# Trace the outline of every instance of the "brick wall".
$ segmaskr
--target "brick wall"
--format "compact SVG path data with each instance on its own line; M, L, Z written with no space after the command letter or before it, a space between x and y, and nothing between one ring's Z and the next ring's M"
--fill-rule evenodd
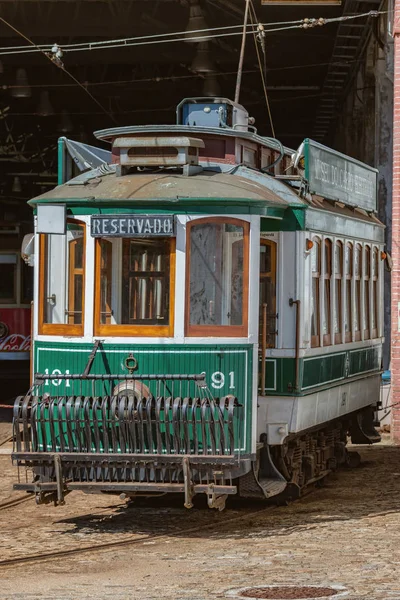
M393 266L391 288L392 328L391 347L391 363L392 403L400 402L400 0L396 0L395 5L394 32L395 43L394 72L394 111L393 134L393 187L392 210L392 250ZM391 429L394 442L400 446L400 405L393 407Z

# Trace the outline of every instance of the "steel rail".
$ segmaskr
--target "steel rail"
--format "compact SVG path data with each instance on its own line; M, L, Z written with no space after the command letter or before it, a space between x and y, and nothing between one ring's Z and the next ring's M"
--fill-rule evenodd
M65 550L53 552L46 552L32 555L0 560L0 568L9 566L34 562L45 561L92 552L106 551L110 549L121 548L146 542L150 540L160 539L180 536L204 531L230 524L253 517L259 514L269 512L277 508L277 506L269 506L246 514L224 519L220 522L216 523L204 523L169 533L157 533L120 541L110 542Z
M32 500L34 498L33 494L23 494L25 495L17 496L19 497L7 501L3 503L0 503L0 510L4 510L10 508L12 508L28 500Z
M0 560L0 568L14 565L54 560L68 556L80 555L89 552L97 552L106 551L110 549L127 547L133 545L147 542L149 540L161 540L164 538L177 537L181 535L191 534L221 527L249 519L258 515L270 512L281 507L278 505L268 505L267 507L252 511L246 514L224 519L217 523L204 523L169 533L157 533L120 541L110 542L88 546L75 548L53 552L46 552L28 556L16 557L10 559ZM294 499L293 503L298 502L313 492L315 488L307 491L307 485L305 491L300 498Z

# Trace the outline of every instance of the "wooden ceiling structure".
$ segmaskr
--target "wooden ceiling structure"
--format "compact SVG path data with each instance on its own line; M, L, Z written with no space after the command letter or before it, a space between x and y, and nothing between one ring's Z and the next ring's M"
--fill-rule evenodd
M174 123L176 104L185 97L209 95L213 90L217 95L233 98L241 39L240 35L227 35L233 32L239 33L244 14L245 0L0 0L0 17L13 27L0 22L0 163L0 195L28 197L53 183L56 169L56 142L60 135L95 144L91 131L117 124ZM260 0L252 0L258 21L265 24L266 81L275 135L286 145L296 148L306 136L327 141L340 107L340 102L354 70L361 59L366 37L371 32L371 19L366 18L341 24L333 23L306 29L297 24L289 29L290 22L310 17L332 18L347 14L361 13L378 8L380 2L347 0L341 5L293 5L261 4ZM198 56L199 44L186 41L75 51L65 48L71 44L183 32L187 29L193 5L199 6L207 26L211 28L232 26L236 29L213 32L224 35L210 39L203 48L208 63L213 62L215 73L197 72L193 61ZM240 101L249 111L260 134L272 135L253 35L247 35ZM64 71L39 52L17 53L12 48L28 44L21 34L36 44L51 47L55 42L63 51ZM18 94L18 69L25 69L30 94ZM22 193L14 181L17 175L24 184Z

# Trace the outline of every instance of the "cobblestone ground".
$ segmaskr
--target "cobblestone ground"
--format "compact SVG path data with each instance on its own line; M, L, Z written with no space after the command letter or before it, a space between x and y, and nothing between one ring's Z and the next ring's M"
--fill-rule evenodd
M203 600L224 597L228 589L267 584L337 584L346 586L351 599L400 600L400 449L385 444L359 449L363 459L362 467L354 470L343 470L332 476L323 488L317 489L300 501L284 507L263 510L261 505L233 505L221 513L198 507L189 511L183 508L181 501L163 497L144 504L126 506L118 497L70 493L65 507L37 506L30 500L12 508L0 510L0 597L12 600L30 599L53 600L75 599L152 600ZM22 494L10 491L16 472L10 464L9 445L0 447L1 503ZM14 565L1 565L5 559L88 546L98 549L50 560ZM99 550L100 545L113 542L124 544Z

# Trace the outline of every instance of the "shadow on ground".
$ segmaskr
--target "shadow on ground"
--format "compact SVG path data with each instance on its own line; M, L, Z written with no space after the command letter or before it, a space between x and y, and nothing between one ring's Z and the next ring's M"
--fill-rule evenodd
M357 520L367 517L387 515L399 512L400 482L400 448L384 445L369 447L356 447L364 459L359 468L350 470L343 468L326 479L323 486L315 489L301 499L286 506L273 507L262 502L241 500L237 498L229 498L225 512L220 512L208 509L205 496L198 496L194 498L195 506L190 510L183 508L183 495L165 495L154 498L138 498L127 504L110 506L111 514L104 515L104 506L99 513L95 509L90 513L71 518L54 521L54 525L61 524L74 525L66 533L92 536L97 533L119 533L158 535L163 534L202 538L207 537L252 539L280 535L285 536L318 527L324 523ZM204 522L204 512L207 512L207 528L200 527L195 531L182 532ZM66 496L66 501L73 501L72 496Z

